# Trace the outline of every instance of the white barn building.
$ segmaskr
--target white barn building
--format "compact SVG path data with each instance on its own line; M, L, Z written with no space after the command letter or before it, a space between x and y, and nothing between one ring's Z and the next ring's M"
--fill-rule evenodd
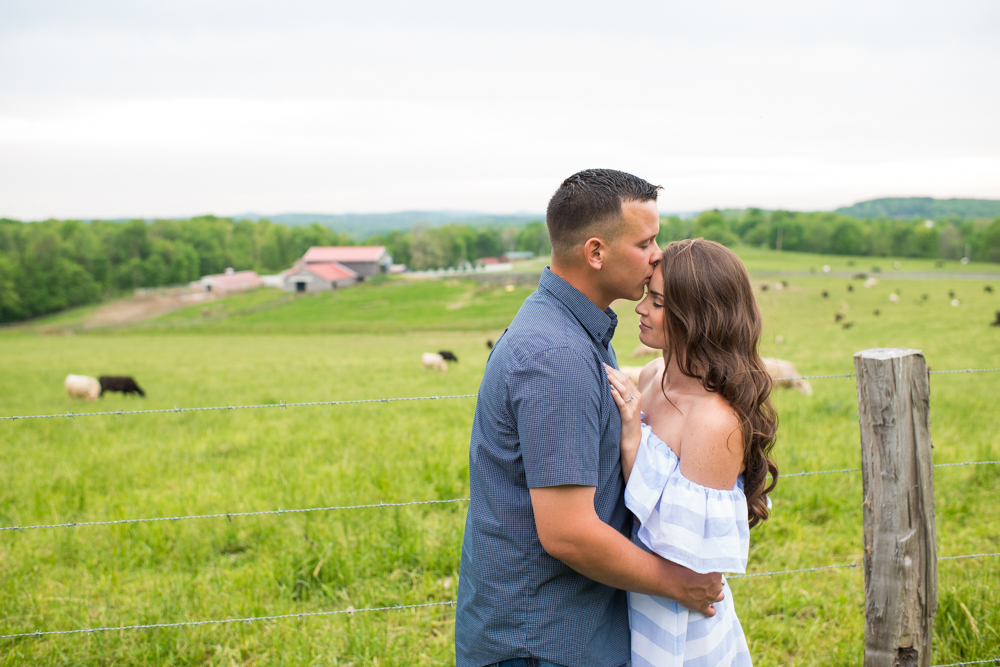
M308 265L331 263L337 263L356 273L360 281L376 275L389 273L393 262L392 258L385 246L314 246L307 251L301 261Z

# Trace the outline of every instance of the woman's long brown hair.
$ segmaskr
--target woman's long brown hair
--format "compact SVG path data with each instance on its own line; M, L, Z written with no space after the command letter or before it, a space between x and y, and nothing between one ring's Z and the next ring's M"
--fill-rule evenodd
M744 447L744 491L747 499L750 528L769 517L767 497L775 487L779 470L770 455L775 443L777 415L770 401L772 382L759 355L758 347L762 329L761 317L745 267L734 253L720 244L699 238L669 243L664 250L661 268L664 280L664 328L668 343L665 361L677 360L680 371L686 376L699 379L706 390L717 393L729 403L740 420Z

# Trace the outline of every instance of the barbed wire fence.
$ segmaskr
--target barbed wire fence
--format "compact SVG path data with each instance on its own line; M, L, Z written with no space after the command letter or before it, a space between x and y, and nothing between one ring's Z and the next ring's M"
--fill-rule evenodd
M59 635L91 634L116 631L158 629L257 622L361 613L407 610L457 605L455 600L369 607L244 617L57 630L40 630L0 635L0 639L23 639ZM234 519L239 517L373 509L383 509L424 505L440 505L468 502L469 497L448 499L369 503L365 504L250 511L235 511L165 517L157 517L12 526L0 526L0 532L17 532L42 529L73 528L220 518ZM160 409L56 414L4 416L0 421L85 417L146 415L176 413L318 406L332 406L474 398L476 394L298 402L216 406L186 408L178 407ZM861 562L853 562L804 568L728 575L727 579L768 577L857 568ZM861 467L816 471L803 471L781 475L781 479L811 476L861 472ZM801 380L856 378L854 373L773 378L774 383ZM983 373L1000 372L1000 368L929 370L929 374ZM990 465L1000 464L998 460L937 463L933 468ZM1000 664L1000 656L988 659L937 665L933 667L955 667L984 664ZM938 561L1000 557L998 552L938 557Z
M383 398L325 401L293 402L284 402L261 404L192 407L187 408L181 407L141 410L123 410L76 413L70 411L55 414L0 416L0 421L7 421L62 418L70 419L78 417L121 416L216 411L242 410L275 408L280 409L311 406L331 406L420 401L425 400L438 400L468 398L475 398L478 394L461 394L455 395ZM773 378L774 383L801 380L829 379L838 378L855 378L854 373L819 375ZM931 374L939 373L944 374L1000 372L1000 368L978 369L969 369L952 370L929 370Z

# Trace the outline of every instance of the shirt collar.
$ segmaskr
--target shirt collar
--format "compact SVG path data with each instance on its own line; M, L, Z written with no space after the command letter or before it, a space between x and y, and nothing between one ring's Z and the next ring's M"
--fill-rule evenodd
M546 267L539 281L539 286L547 291L564 304L585 328L594 340L600 343L603 347L608 348L615 331L618 322L617 315L610 307L602 311L591 300L570 284Z

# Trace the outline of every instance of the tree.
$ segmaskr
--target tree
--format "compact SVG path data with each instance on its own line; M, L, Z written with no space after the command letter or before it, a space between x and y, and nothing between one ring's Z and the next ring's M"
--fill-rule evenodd
M549 240L548 230L545 223L537 221L531 222L521 229L516 238L516 250L521 251L529 251L534 253L538 256L547 255L551 253L551 246Z
M727 246L734 245L739 241L738 237L733 232L729 230L725 219L718 210L712 210L701 213L694 219L692 233L693 237L703 237L708 240L712 240Z
M990 262L1000 262L1000 217L997 217L988 225L981 232L978 245L980 258Z

